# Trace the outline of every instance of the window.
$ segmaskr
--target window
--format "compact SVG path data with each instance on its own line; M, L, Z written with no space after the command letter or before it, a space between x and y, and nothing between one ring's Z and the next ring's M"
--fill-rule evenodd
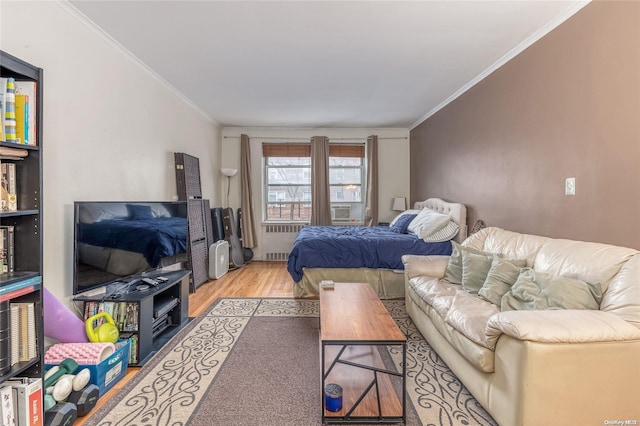
M263 152L265 171L264 190L266 195L265 200L264 217L265 221L309 221L311 216L311 168L310 145L306 144L263 144Z
M365 178L365 154L364 145L337 145L330 145L329 173L330 193L332 221L335 224L355 223L359 224L364 222L365 201L363 193Z
M264 171L264 217L265 221L295 221L308 222L311 217L311 167L310 144L263 144ZM330 148L329 176L332 218L336 224L353 223L361 223L364 218L363 186L365 169L364 154L364 145L342 145L332 144Z

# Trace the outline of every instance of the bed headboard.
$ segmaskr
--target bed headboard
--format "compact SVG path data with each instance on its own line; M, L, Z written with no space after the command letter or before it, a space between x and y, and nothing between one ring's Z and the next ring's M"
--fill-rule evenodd
M426 207L440 213L449 214L454 221L459 225L460 229L454 240L460 243L466 239L467 235L466 212L466 205L459 203L450 203L438 198L431 198L424 201L419 201L414 204L414 209L421 209Z

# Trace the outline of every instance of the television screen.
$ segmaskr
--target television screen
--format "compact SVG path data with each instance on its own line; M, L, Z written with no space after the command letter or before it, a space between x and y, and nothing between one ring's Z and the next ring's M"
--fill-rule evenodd
M187 239L188 227L186 202L74 202L74 267L73 294L79 293L126 279L147 275L153 271L176 265L187 260Z

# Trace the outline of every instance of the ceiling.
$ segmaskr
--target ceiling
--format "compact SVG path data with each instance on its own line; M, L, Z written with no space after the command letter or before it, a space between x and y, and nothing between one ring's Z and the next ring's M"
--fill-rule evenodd
M73 6L187 99L208 118L222 126L259 127L389 127L412 128L585 5L582 1L482 1L190 1L69 1Z

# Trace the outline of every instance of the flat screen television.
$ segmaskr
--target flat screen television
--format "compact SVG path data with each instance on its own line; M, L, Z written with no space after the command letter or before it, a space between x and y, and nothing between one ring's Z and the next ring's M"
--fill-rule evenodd
M187 202L74 202L74 260L73 295L111 284L130 281L138 277L154 275L155 270L159 276L163 269L178 269L179 265L187 260L187 241L188 227Z

